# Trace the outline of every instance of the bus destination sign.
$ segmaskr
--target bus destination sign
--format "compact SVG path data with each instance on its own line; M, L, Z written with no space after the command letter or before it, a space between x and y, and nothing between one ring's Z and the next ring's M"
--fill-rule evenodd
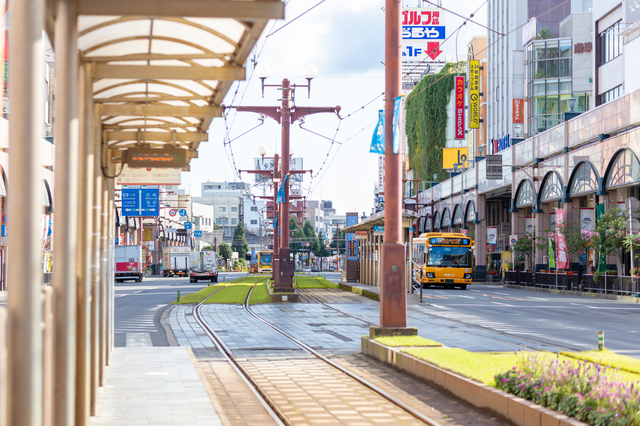
M430 238L430 244L441 245L465 246L470 244L470 239L458 238L444 238L438 237L440 238Z

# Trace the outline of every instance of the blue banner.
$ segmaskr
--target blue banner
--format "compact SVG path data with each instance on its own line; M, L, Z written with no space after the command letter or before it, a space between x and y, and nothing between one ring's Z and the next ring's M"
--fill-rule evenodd
M394 99L394 104L393 127L393 153L398 155L399 151L400 140L399 127L399 121L401 101L401 96L399 96Z
M374 130L370 149L370 153L385 154L384 129L384 110L379 110L379 119L377 124Z
M254 264L256 263L256 250L257 249L253 248L251 250L251 263Z
M277 213L276 211L274 218L273 224L273 228L277 228Z
M276 203L284 203L285 201L284 191L285 185L288 175L287 173L284 178L280 185L277 196Z

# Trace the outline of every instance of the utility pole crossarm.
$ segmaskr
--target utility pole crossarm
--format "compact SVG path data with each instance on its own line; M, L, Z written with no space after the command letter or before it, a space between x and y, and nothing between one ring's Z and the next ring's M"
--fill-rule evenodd
M269 177L272 177L273 175L273 170L240 170L239 168L238 172L241 173L246 172L244 173L258 174Z
M280 124L281 122L281 115L280 113L281 107L256 106L239 106L235 107L238 112L252 112L262 114L268 116L276 121Z
M305 116L318 113L334 113L338 115L341 109L340 105L335 107L297 107L291 111L291 121L292 123Z

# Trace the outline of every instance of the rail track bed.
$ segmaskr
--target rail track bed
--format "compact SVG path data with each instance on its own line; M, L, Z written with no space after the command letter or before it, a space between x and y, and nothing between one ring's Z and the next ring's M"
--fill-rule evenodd
M193 313L198 324L211 340L217 351L207 348L212 363L216 362L220 371L223 358L227 370L234 369L237 383L231 393L253 400L262 416L261 425L336 424L354 425L358 424L419 425L507 425L507 421L476 409L446 392L409 377L360 354L352 342L341 349L319 348L311 335L300 339L300 333L291 333L291 327L273 320L273 316L262 315L259 309L248 306L249 294L243 307L235 306L235 315L242 317L243 327L236 332L244 335L245 346L236 343L238 338L228 325L216 324L206 311L224 308L214 305L198 304ZM248 420L246 410L236 407L227 418L229 424L255 424L256 419ZM343 323L348 321L366 330L370 323L361 318L338 311L335 318ZM245 345L252 338L246 336L247 331L268 343L259 348ZM285 312L295 309L301 312L307 304L303 302L294 306L283 304L278 308ZM351 297L340 291L319 290L329 298ZM318 291L301 291L306 300L313 303ZM220 378L208 378L219 386Z

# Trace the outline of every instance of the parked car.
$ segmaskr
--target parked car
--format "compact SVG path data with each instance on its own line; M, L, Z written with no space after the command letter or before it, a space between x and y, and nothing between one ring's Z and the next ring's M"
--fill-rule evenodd
M311 272L320 272L319 268L317 267L313 267L311 270Z

